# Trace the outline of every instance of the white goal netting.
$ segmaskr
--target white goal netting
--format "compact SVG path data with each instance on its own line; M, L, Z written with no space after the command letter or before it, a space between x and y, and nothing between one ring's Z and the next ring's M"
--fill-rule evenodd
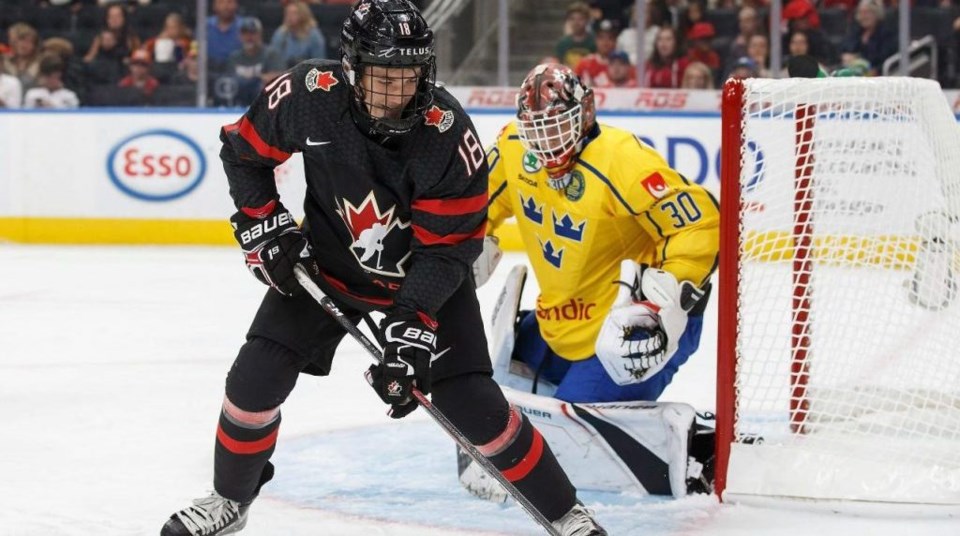
M740 211L736 349L734 440L729 461L727 494L960 506L960 310L956 289L960 257L960 129L937 83L916 79L886 79L746 80L740 109L742 133L740 147L725 147L725 156L739 156Z

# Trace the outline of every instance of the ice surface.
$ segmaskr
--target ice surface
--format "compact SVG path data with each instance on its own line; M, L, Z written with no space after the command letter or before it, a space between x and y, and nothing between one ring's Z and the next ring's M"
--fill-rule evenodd
M166 516L209 489L212 475L213 437L225 376L264 290L244 269L239 252L230 248L104 248L1 245L0 250L0 398L0 535L20 536L157 534ZM456 483L453 445L420 411L400 422L386 418L382 404L361 379L368 362L358 346L347 340L342 347L330 378L303 377L286 404L275 461L279 473L252 509L246 535L386 535L537 534L537 528L516 506L485 503L467 496ZM623 495L585 494L584 499L614 535L729 535L826 536L846 534L960 536L960 520L876 519L718 504L713 497L641 500ZM663 399L689 402L704 410L714 406L715 307L709 308L701 350L683 367ZM481 302L487 315L509 266L522 260L509 254L481 294ZM534 294L529 288L524 301L532 306Z

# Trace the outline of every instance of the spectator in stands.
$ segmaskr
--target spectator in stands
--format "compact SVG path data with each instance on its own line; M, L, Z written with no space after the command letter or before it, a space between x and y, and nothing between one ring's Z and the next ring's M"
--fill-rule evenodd
M0 71L0 108L15 109L20 108L22 104L23 92L22 86L20 80L16 77Z
M766 35L758 33L753 35L748 42L747 51L746 55L752 59L757 65L756 77L771 77L771 73L769 69L770 63L770 58L769 41Z
M791 57L810 55L809 40L807 32L803 30L794 30L787 35L788 45L782 63L783 66L780 74L781 78L790 76L786 67Z
M79 100L83 103L88 93L88 81L83 64L76 59L74 55L74 46L68 39L61 37L52 37L44 40L41 47L41 55L54 54L58 56L63 63L63 85L77 94Z
M227 75L235 77L238 83L238 90L233 104L243 106L249 106L260 92L262 88L276 77L286 68L280 53L271 46L264 46L263 42L261 22L257 18L249 17L242 21L240 29L242 48L231 55L228 61Z
M658 33L653 53L645 65L645 74L644 87L657 88L678 88L683 78L684 72L689 62L688 58L682 54L678 31L674 27L665 25Z
M686 89L714 89L714 75L710 68L701 62L692 62L687 65L680 87Z
M585 2L575 2L568 7L566 13L566 24L570 32L559 40L555 47L555 56L560 59L562 63L573 69L583 57L596 51L596 45L593 37L587 30L590 19L590 8Z
M687 7L686 0L663 0L664 4L664 24L679 28L683 22Z
M871 74L878 74L885 60L897 52L897 37L883 24L884 10L883 6L875 0L861 0L856 11L855 20L850 33L844 41L842 46L843 60L844 65L850 63L853 54L868 61L871 66Z
M600 85L596 87L621 88L633 88L638 87L636 76L636 70L634 66L630 61L627 53L620 51L614 51L610 56L606 84Z
M754 78L758 76L758 66L754 60L747 56L743 56L737 60L730 72L729 78L734 79L739 79Z
M615 49L617 36L617 28L614 22L609 20L603 20L598 25L595 33L596 51L582 58L574 70L584 84L590 87L601 87L608 84L607 74L608 68L608 59Z
M705 9L704 0L690 0L687 5L686 10L682 12L679 27L681 34L686 34L697 24L705 22Z
M182 14L175 12L171 12L166 16L163 27L160 33L145 42L143 48L148 51L154 64L163 64L170 63L177 64L185 58L191 44L192 33L185 23Z
M87 76L91 83L98 84L115 84L123 76L125 56L125 47L120 46L116 33L108 29L101 31L97 38L99 42L96 56L87 63Z
M213 8L214 16L208 19L207 38L208 70L212 73L220 73L224 68L227 60L232 52L241 48L239 32L239 20L237 16L238 7L237 0L213 0Z
M761 26L756 8L748 6L742 6L738 13L738 33L731 42L725 58L726 63L732 65L738 58L747 54L747 45L749 40L753 35L761 32Z
M787 36L795 30L801 30L807 32L809 50L809 54L822 63L829 63L833 61L835 56L832 46L820 27L820 17L813 4L807 0L792 0L783 7L782 18L788 25L782 41L782 50L786 50L788 46Z
M79 99L74 92L64 87L62 80L63 70L63 64L59 56L53 54L43 55L40 61L36 87L29 89L25 94L23 104L25 108L75 108L79 106Z
M867 60L857 57L851 57L846 64L835 70L830 73L830 77L862 77L870 75L870 65Z
M132 88L139 92L140 100L140 104L147 104L161 83L151 74L152 59L150 53L143 49L138 49L132 53L128 64L129 70L129 74L118 82L118 87L123 88Z
M650 0L645 3L645 29L643 33L644 45L644 61L649 59L654 48L658 31L664 23L664 7L661 0ZM638 34L635 24L634 9L630 13L631 26L621 31L617 39L617 50L626 52L629 56L631 63L637 64L637 44Z
M710 67L713 72L717 72L721 68L719 55L712 49L711 42L715 34L715 30L711 22L698 22L692 26L685 36L689 45L688 57L689 61L698 61L703 63Z
M322 33L318 30L316 21L308 6L301 1L294 1L287 4L284 8L284 16L282 25L274 32L269 45L279 52L286 68L291 67L304 60L312 58L324 59L327 55L326 43Z
M8 33L12 54L7 57L3 58L3 71L19 79L22 87L26 89L32 86L38 77L40 64L40 58L38 42L39 36L36 30L31 26L25 23L15 23L9 27Z
M127 19L126 12L123 6L119 4L112 4L107 7L105 14L104 29L113 32L117 39L117 46L118 53L121 57L125 57L141 46L140 40L136 33L131 29ZM97 57L102 45L103 31L93 41L87 53L84 57L85 62L91 62Z
M834 8L838 8L842 9L848 13L852 12L855 8L857 1L855 0L823 0L821 7L825 9Z
M195 40L191 45L183 61L179 64L177 73L172 78L171 83L177 85L196 85L199 79L198 44Z
M627 27L631 21L627 19L631 9L635 4L635 0L591 0L589 4L591 12L591 19L597 21L610 20L621 30Z

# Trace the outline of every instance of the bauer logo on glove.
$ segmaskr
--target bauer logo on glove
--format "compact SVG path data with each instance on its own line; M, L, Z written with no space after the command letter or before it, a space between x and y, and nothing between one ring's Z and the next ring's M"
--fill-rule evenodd
M414 387L425 395L430 393L431 385L431 364L445 352L436 352L437 338L431 324L435 326L435 322L427 316L408 311L390 311L380 325L382 338L384 343L382 364L371 366L364 374L367 380L384 402L391 405L388 415L393 418L403 418L418 406L413 394Z
M288 296L300 293L301 287L293 273L294 266L298 264L304 267L311 276L319 275L319 269L311 253L311 248L305 237L297 226L293 217L278 200L273 200L262 207L254 208L243 208L231 217L231 222L237 242L241 245L248 269L257 279L281 293Z

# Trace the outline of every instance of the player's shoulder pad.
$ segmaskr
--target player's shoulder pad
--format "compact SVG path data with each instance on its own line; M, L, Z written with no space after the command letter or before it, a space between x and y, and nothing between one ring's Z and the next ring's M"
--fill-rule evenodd
M434 101L424 114L424 130L430 137L437 137L442 140L448 138L458 141L463 132L468 129L475 130L471 119L454 96L441 86L436 86L433 90Z
M601 127L602 134L601 138L604 149L620 156L618 159L632 166L641 163L646 166L658 167L667 165L662 155L653 147L642 140L640 136L624 129L603 123Z
M641 140L639 136L627 130L606 124L600 124L601 135L589 143L584 153L588 161L603 173L611 184L617 189L623 191L629 190L637 177L645 177L654 173L673 173L664 158L652 147Z
M517 128L517 124L515 120L512 120L502 126L496 138L498 144L513 143L520 143Z
M285 71L272 81L266 85L263 91L268 95L271 108L281 105L288 95L293 97L289 100L300 102L304 100L315 101L318 97L333 96L342 94L348 85L339 61L311 59L302 62Z

